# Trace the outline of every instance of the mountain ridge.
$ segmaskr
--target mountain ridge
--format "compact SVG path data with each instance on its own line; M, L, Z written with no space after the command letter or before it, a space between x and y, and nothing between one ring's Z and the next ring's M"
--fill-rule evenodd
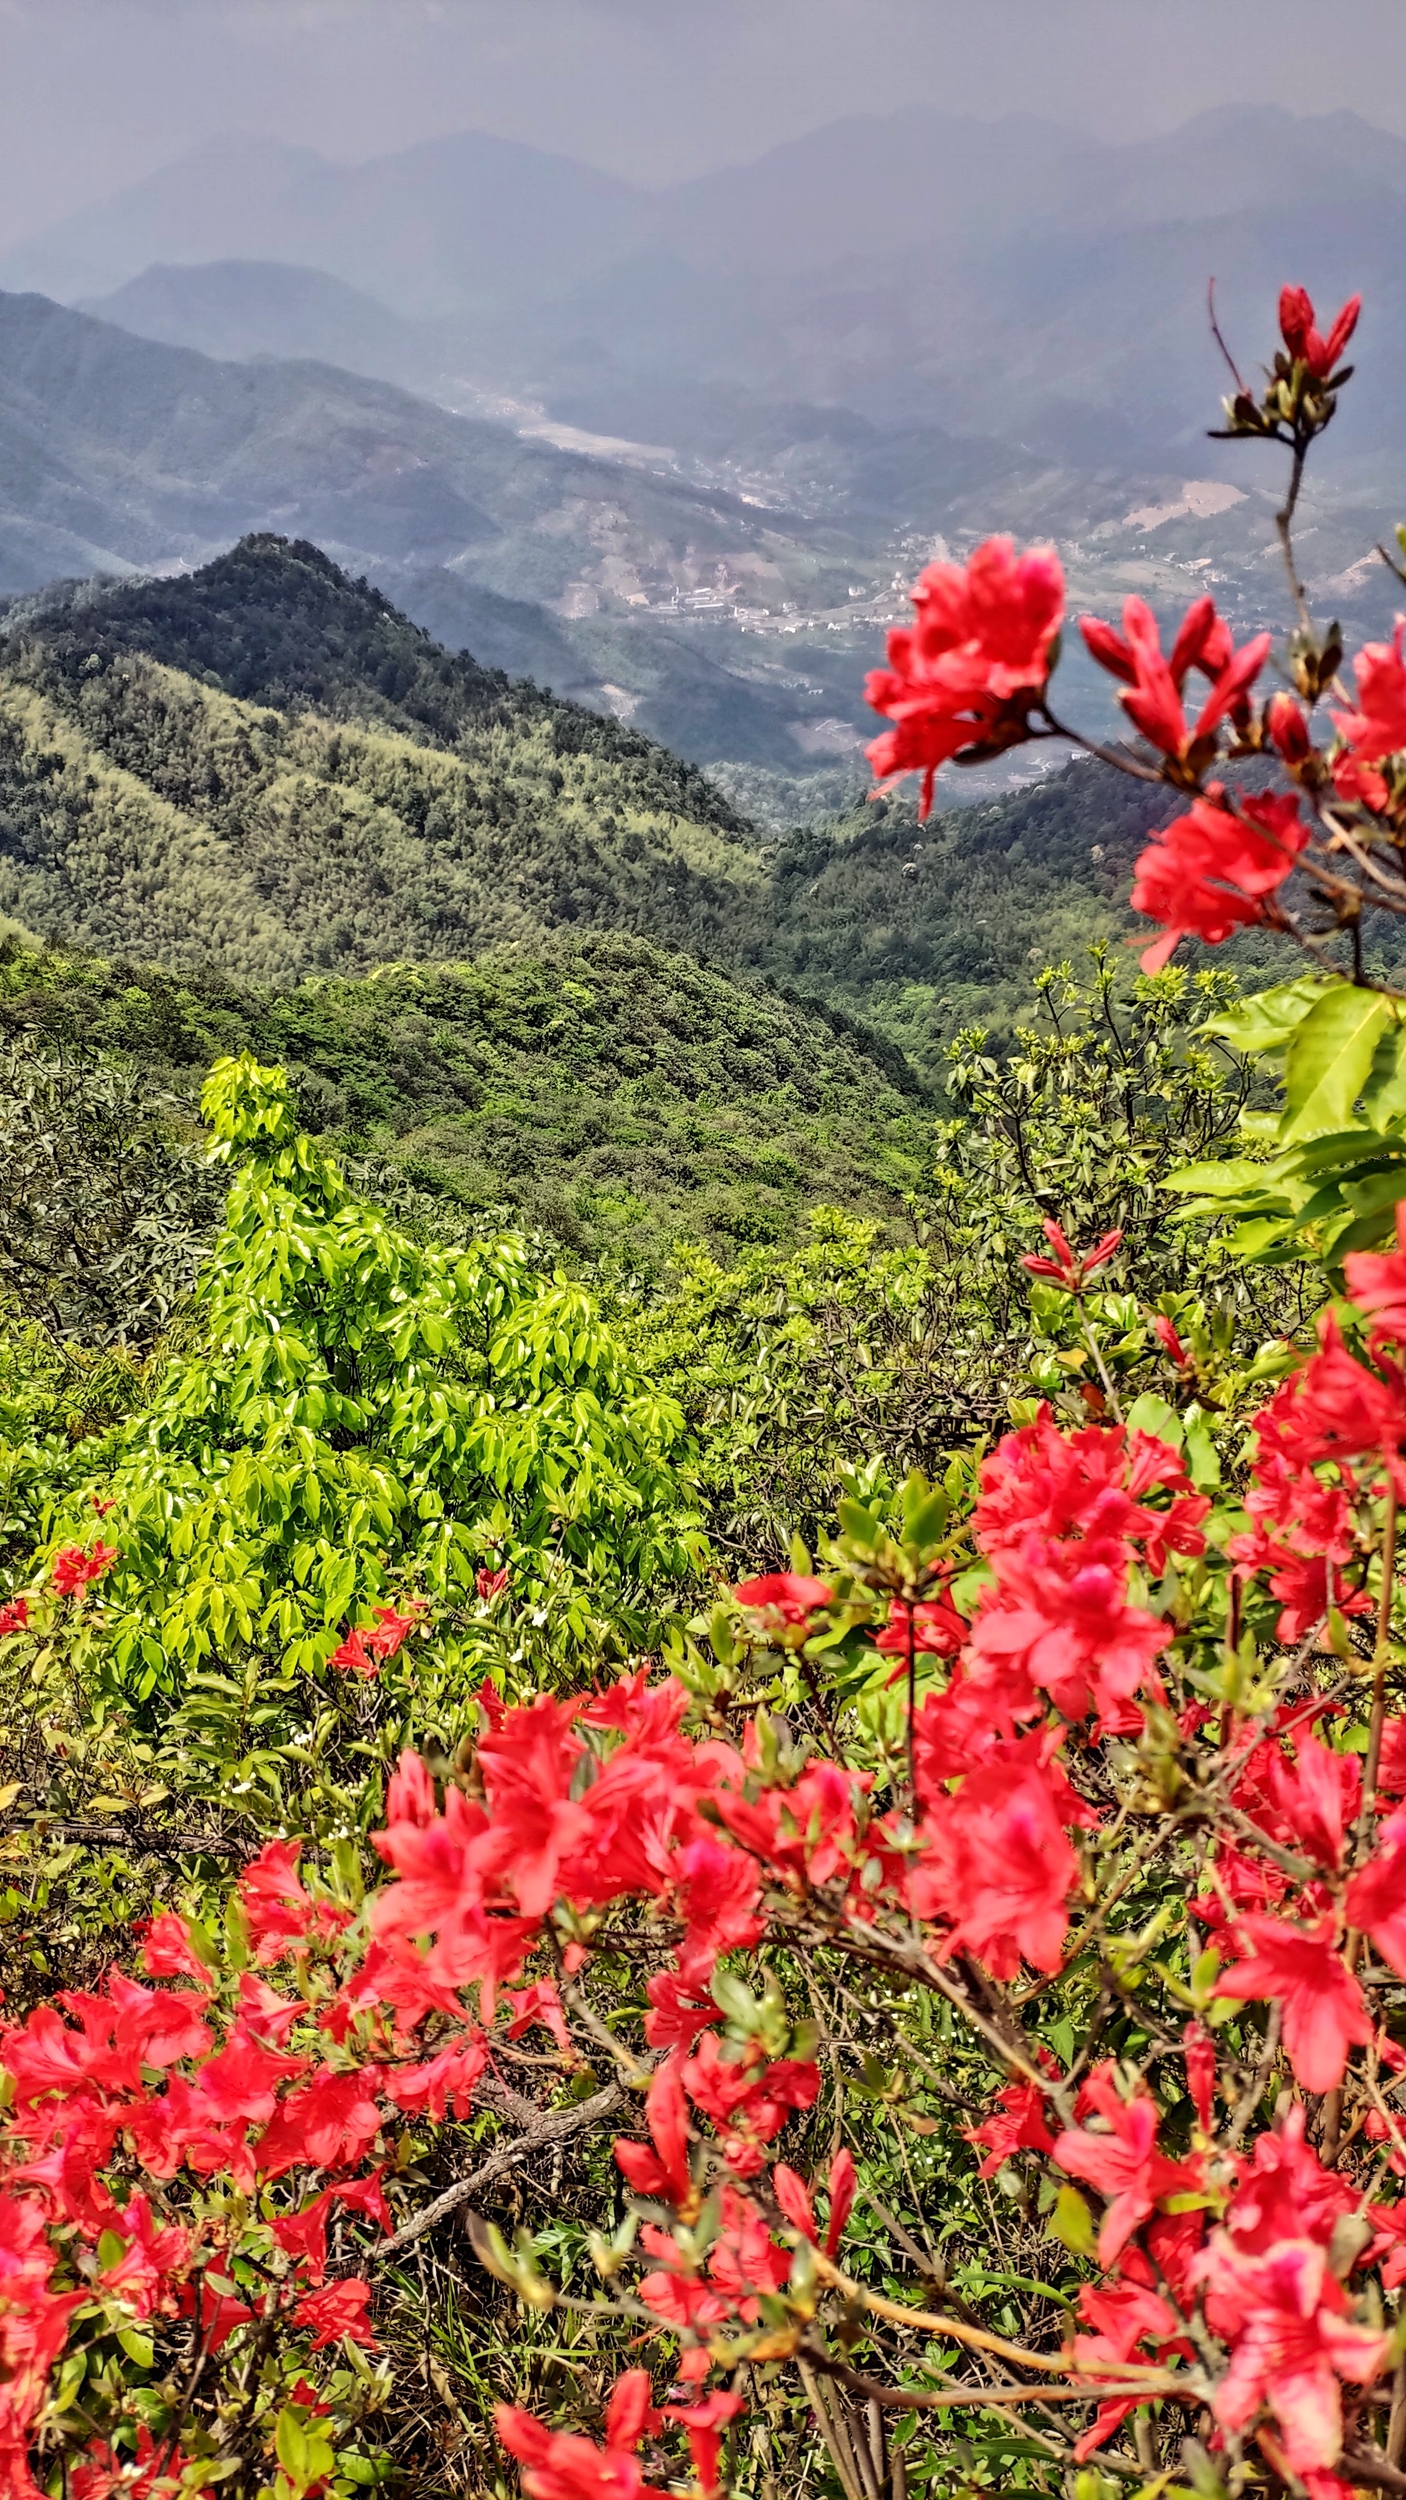
M1216 107L1157 137L1118 145L1031 115L978 119L917 108L841 120L714 173L649 190L571 158L471 130L345 167L246 140L170 166L0 258L0 284L108 297L155 263L265 258L320 267L419 323L443 324L444 372L558 402L592 358L616 387L620 414L604 431L630 435L629 387L675 375L698 390L841 402L895 424L927 417L1016 439L1038 423L1046 388L1027 389L1023 409L1003 397L1000 353L1017 302L1001 295L1001 260L1058 242L1063 312L1086 326L1098 305L1080 306L1076 248L1159 232L1164 260L1179 228L1280 218L1307 284L1348 292L1356 253L1392 291L1406 172L1406 143L1351 112L1292 116L1283 107ZM629 271L672 263L681 303L699 286L697 310L651 358L649 312ZM1137 340L1128 337L1122 397L1143 428L1163 421ZM83 240L107 253L107 285L71 283ZM1175 386L1181 431L1193 423L1194 362ZM1323 217L1343 228L1344 250L1324 250ZM1231 295L1239 254L1218 264ZM601 308L583 327L581 291ZM1208 270L1187 267L1200 297ZM720 308L709 289L727 281Z
M829 575L838 598L856 560L847 535L667 474L652 475L524 437L498 422L456 414L395 386L305 361L230 363L147 341L36 296L0 296L0 591L28 592L57 577L187 567L260 526L327 545L356 572L377 573L404 603L423 588L441 636L461 643L502 628L517 665L605 708L638 709L644 727L696 756L800 762L791 727L823 709L781 671L745 673L687 638L652 591L638 590L638 563L701 580L723 559Z
M940 1085L945 1042L962 1022L1003 1022L1026 992L1031 963L1128 930L1127 872L1137 847L1177 799L1078 764L1006 799L951 809L919 828L910 797L888 794L827 825L764 837L697 772L629 728L439 649L368 584L352 582L322 551L266 537L247 540L194 577L78 590L14 604L0 634L0 911L42 940L285 986L312 973L366 974L392 960L444 965L511 943L534 953L569 934L614 933L677 949L889 1036L926 1085Z

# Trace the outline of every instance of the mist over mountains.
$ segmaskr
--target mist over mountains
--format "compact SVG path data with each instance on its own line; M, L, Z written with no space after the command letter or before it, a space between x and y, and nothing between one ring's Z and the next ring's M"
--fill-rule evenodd
M838 403L887 426L923 421L1069 447L1061 422L1076 413L1085 450L1122 452L1150 427L1161 449L1193 435L1221 378L1203 320L1206 278L1218 275L1227 319L1251 353L1266 347L1264 294L1291 261L1300 280L1326 294L1369 288L1384 342L1398 294L1406 144L1347 112L1300 120L1276 108L1233 106L1205 113L1166 138L1119 148L1022 115L985 124L918 111L840 122L737 168L652 192L566 159L473 131L349 167L268 140L231 137L58 224L0 263L0 285L72 301L108 298L153 266L260 260L316 269L376 299L384 310L364 315L367 369L420 383L428 362L489 387L531 391L567 421L689 449L717 434L718 395L741 415L783 401ZM240 352L208 331L178 342ZM296 350L315 353L316 312Z
M1350 631L1381 623L1375 542L1397 517L1394 416L1401 361L1406 144L1347 112L1301 120L1275 108L1222 107L1158 141L1121 148L1028 116L983 123L916 112L842 122L731 170L653 192L569 160L472 131L349 167L271 140L233 136L48 229L0 265L0 592L28 592L55 576L191 568L251 528L313 539L448 644L634 723L693 759L795 776L855 769L867 725L861 685L914 570L938 545L959 553L994 526L1059 542L1076 606L1115 607L1132 589L1173 608L1207 583L1238 626L1277 621L1283 600L1272 518L1281 476L1273 456L1206 440L1227 377L1208 335L1206 281L1247 367L1269 352L1273 297L1287 275L1334 303L1355 287L1369 299L1359 340L1365 388L1346 399L1304 508L1305 562Z

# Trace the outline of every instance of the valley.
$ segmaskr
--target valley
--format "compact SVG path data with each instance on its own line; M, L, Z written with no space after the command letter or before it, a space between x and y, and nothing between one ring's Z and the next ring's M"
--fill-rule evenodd
M1206 440L1227 380L1206 324L1210 272L1227 334L1253 360L1259 315L1285 258L1323 295L1370 290L1360 355L1374 387L1346 408L1308 490L1301 542L1316 585L1350 631L1373 631L1381 602L1376 546L1397 519L1386 409L1395 388L1406 146L1354 118L1226 108L1134 152L1031 121L923 123L926 147L915 161L916 117L842 123L725 174L651 193L564 159L474 133L349 168L267 141L229 140L11 252L1 265L0 592L26 593L61 575L192 570L251 529L311 539L448 645L629 722L700 764L774 774L772 821L802 816L862 768L863 683L915 572L936 548L960 557L995 526L1057 542L1078 609L1113 614L1132 591L1172 610L1205 586L1242 631L1277 616L1283 575L1272 523L1281 481L1274 458ZM1064 679L1094 730L1107 725L1107 693L1069 648ZM961 797L997 794L1009 773L962 781Z

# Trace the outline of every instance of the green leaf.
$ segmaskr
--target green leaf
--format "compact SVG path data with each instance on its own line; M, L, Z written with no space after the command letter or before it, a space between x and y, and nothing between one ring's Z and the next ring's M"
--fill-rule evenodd
M1150 1391L1140 1395L1129 1410L1126 1419L1128 1432L1138 1431L1161 1440L1177 1450L1182 1446L1184 1427L1178 1414L1163 1398Z
M1295 1029L1286 1054L1285 1073L1286 1112L1280 1135L1285 1143L1343 1131L1367 1080L1384 1028L1395 1019L1389 1002L1380 995L1343 982L1334 985Z
M292 2481L301 2489L308 2481L309 2443L305 2429L291 2410L284 2408L279 2415L275 2432L275 2446L278 2460Z
M1092 2214L1088 2205L1077 2189L1066 2183L1061 2185L1047 2227L1050 2234L1075 2255L1085 2257L1092 2255L1095 2244L1095 2234Z
M1304 974L1293 982L1260 992L1205 1022L1199 1029L1203 1037L1225 1039L1233 1048L1249 1056L1268 1055L1284 1048L1300 1025L1324 996L1328 985L1320 974Z
M1265 1179L1267 1166L1242 1158L1208 1161L1178 1168L1166 1176L1163 1187L1181 1193L1199 1192L1212 1197L1234 1198L1261 1186Z
M1394 1021L1380 1036L1362 1099L1364 1113L1378 1132L1387 1132L1406 1123L1406 1028L1398 1021Z
M1198 1492L1212 1492L1221 1484L1221 1469L1219 1457L1204 1421L1187 1422L1185 1444L1187 1466L1192 1484Z

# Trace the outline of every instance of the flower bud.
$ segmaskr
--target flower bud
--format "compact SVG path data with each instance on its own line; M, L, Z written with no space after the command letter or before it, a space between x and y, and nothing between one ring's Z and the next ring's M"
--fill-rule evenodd
M1266 707L1265 724L1274 745L1285 765L1292 771L1305 763L1313 751L1306 720L1300 707L1289 694L1281 692L1273 696Z

